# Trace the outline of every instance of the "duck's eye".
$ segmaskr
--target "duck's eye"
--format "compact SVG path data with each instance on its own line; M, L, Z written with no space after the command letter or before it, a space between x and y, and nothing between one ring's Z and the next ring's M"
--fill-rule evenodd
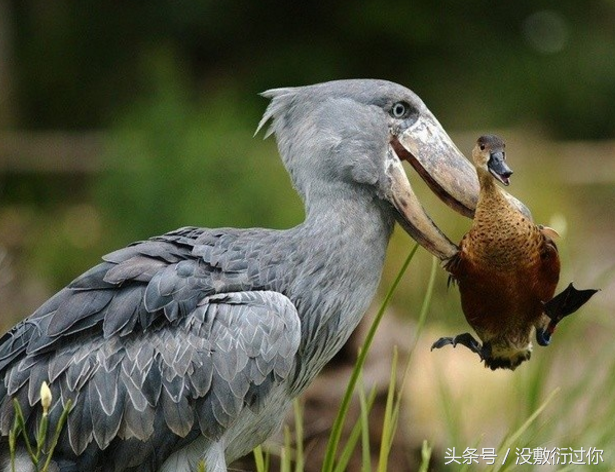
M485 150L485 145L483 144L480 145L480 150Z
M390 112L392 117L397 118L395 119L400 119L404 118L408 116L410 112L410 105L406 102L400 101L395 103L392 107Z

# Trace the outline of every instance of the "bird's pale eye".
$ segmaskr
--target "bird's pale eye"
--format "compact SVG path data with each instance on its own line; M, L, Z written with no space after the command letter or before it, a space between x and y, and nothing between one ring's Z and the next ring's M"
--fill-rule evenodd
M409 114L410 110L410 105L404 101L400 101L395 103L392 107L390 112L392 117L398 119L406 118Z

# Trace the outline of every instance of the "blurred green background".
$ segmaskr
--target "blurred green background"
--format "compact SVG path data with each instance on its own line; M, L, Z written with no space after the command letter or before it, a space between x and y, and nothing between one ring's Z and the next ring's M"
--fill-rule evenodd
M515 172L510 190L531 208L537 221L552 225L562 233L563 281L603 288L586 313L562 327L562 342L536 356L571 355L579 372L596 367L613 369L613 334L615 212L615 0L590 1L388 1L288 2L265 0L256 2L196 0L129 2L81 0L0 0L0 298L0 332L31 312L47 297L100 259L101 255L125 244L185 225L289 227L302 221L302 208L278 159L274 141L251 136L268 102L257 94L269 88L354 77L384 78L402 83L418 93L467 155L478 134L498 131L508 142L509 161ZM438 277L433 308L428 321L435 334L464 328L456 290L447 291L443 271ZM416 317L431 258L422 250L394 301L394 310L405 319ZM470 224L440 205L409 170L430 212L454 241L460 238ZM403 233L396 232L384 275L383 289L389 285L413 243ZM525 377L527 382L552 364L536 363ZM481 382L492 374L471 363ZM450 351L436 353L440 360L462 354ZM518 421L524 414L512 412L508 421ZM604 389L607 401L613 403L612 390ZM534 391L532 406L542 397Z

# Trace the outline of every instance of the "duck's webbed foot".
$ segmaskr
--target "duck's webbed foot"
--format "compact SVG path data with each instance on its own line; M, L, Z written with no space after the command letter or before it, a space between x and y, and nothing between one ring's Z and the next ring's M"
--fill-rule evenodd
M447 345L451 345L455 348L457 344L460 344L479 355L480 359L483 360L488 357L490 354L487 347L482 345L469 333L463 333L453 337L443 337L434 342L430 350L442 348Z
M593 289L581 290L576 290L571 282L566 289L549 301L544 304L544 312L551 319L546 328L540 328L536 330L536 338L539 345L544 346L549 345L553 333L558 323L565 317L575 312L587 302L598 290Z
M595 289L577 290L571 282L566 289L549 301L544 304L544 310L555 325L565 317L575 312L589 300L598 290Z

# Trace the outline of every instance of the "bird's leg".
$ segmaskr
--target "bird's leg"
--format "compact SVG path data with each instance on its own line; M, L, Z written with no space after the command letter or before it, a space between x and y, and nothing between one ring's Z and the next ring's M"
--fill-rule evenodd
M536 334L537 341L541 346L546 346L550 343L551 337L558 323L565 317L575 312L589 300L598 290L593 289L581 290L576 290L571 282L566 289L549 301L544 304L544 312L551 319L546 328L541 328L537 329Z
M443 337L434 342L430 350L437 349L450 344L455 348L458 343L466 347L473 352L477 353L482 360L489 356L489 348L486 346L482 346L471 334L466 332L453 337Z

